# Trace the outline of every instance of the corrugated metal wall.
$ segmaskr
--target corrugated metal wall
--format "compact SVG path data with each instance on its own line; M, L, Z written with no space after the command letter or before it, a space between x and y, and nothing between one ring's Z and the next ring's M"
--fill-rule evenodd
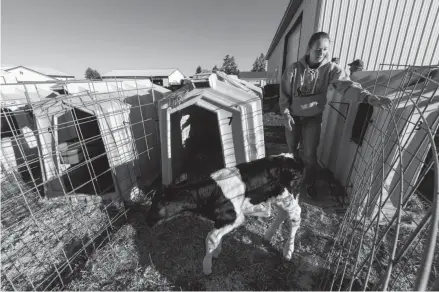
M340 65L345 66L355 59L362 59L365 65L365 70L380 70L380 64L425 65L439 64L439 54L438 50L439 36L439 0L321 0L321 8L319 18L319 30L328 32L331 38L331 47L332 57L340 57ZM388 69L388 65L381 68Z

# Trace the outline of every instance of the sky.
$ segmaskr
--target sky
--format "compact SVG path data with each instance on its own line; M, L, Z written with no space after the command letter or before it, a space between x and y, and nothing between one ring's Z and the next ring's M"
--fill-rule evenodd
M226 54L234 55L239 71L249 71L257 56L262 53L266 54L288 4L289 0L1 0L1 65L24 65L53 68L82 78L88 66L103 74L116 69L139 69L178 68L187 76L194 75L197 65L210 70L215 65L220 67Z

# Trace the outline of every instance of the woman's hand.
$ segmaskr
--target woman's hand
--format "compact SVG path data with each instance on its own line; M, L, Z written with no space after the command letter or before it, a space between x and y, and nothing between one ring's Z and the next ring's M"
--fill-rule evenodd
M294 120L290 114L288 113L289 114L284 114L285 122L285 127L286 127L291 131L292 131L292 127L295 123L294 124Z
M380 97L373 95L369 95L367 100L370 105L384 109L390 109L392 104L392 102L389 98L385 97Z

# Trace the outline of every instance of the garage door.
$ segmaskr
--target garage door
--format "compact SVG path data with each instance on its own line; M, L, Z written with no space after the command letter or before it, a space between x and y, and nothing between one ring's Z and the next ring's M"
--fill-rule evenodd
M300 25L296 25L296 27L293 31L289 36L287 40L288 41L287 45L286 60L286 66L288 66L292 63L297 61L298 59L299 48L300 40L301 29L301 25L299 24Z

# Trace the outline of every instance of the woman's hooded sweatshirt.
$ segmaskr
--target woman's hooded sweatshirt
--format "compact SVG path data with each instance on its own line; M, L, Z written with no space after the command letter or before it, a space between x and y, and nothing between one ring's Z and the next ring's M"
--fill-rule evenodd
M293 63L287 67L282 77L280 88L280 96L279 100L280 110L282 114L289 113L294 116L305 116L303 117L313 116L322 113L326 105L327 101L326 95L329 85L333 85L334 89L343 93L348 89L354 89L350 91L355 94L350 94L349 101L354 102L362 102L371 94L358 83L351 81L342 68L338 65L329 61L328 56L323 60L317 68L311 69L306 61L309 56L304 56L297 62Z

